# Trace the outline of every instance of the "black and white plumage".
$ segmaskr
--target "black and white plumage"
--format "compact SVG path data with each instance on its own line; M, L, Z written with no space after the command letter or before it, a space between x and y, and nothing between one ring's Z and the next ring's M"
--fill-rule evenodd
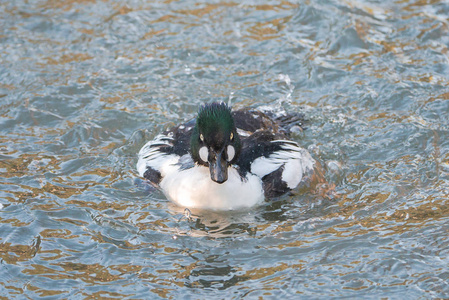
M262 203L265 199L279 196L296 187L304 178L312 173L315 162L308 152L293 141L287 140L288 130L285 126L293 123L279 118L271 118L262 112L246 109L231 112L224 103L214 103L201 106L197 119L175 127L159 135L142 147L138 155L137 169L140 175L160 187L168 199L183 207L219 210L229 210L247 208Z

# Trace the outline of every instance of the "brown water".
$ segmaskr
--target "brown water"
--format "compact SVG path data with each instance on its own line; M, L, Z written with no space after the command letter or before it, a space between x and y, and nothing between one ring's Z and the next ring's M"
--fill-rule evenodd
M289 297L416 298L449 297L449 120L448 54L449 38L449 4L445 1L268 1L264 2L190 1L18 1L0 1L0 296L8 298L121 298L285 298ZM307 131L294 137L323 165L327 186L301 190L276 202L245 212L223 213L194 212L191 218L139 180L135 168L137 152L143 144L164 129L194 117L199 104L214 100L231 100L235 107L270 107L304 112L309 120Z

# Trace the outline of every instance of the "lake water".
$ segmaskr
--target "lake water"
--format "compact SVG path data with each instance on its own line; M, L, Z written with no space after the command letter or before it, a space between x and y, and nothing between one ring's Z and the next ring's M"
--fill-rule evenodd
M381 1L377 0L241 1L161 1L68 0L2 1L0 1L0 293L5 298L89 299L220 298L274 299L303 297L400 298L420 298L449 297L449 2L434 0ZM200 104L220 100L232 103L235 108L252 107L304 112L308 120L306 131L293 137L322 164L325 182L299 190L276 201L244 212L214 213L194 210L190 217L166 200L162 193L140 182L135 167L140 146L166 128L193 118Z

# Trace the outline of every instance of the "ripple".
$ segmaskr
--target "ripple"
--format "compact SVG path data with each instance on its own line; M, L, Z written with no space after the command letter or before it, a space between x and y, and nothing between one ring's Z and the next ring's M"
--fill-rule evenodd
M444 298L448 293L448 204L449 153L448 118L447 17L449 6L445 1L403 1L380 4L376 1L330 1L242 3L174 1L151 2L128 1L125 5L110 1L38 1L14 1L0 4L0 100L0 280L4 297L97 298L222 298L225 291L229 298L345 297L381 297ZM193 119L201 102L228 100L237 108L282 109L306 114L307 129L292 136L321 163L311 183L278 200L249 211L218 213L192 210L190 215L167 201L162 192L145 184L135 172L136 154L145 142L172 125Z

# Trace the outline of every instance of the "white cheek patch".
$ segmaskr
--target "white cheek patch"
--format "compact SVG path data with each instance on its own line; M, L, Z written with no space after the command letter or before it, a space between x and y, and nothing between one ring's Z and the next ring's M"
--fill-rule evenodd
M201 147L199 151L199 155L201 160L206 163L207 161L208 163L208 151L207 147L203 146L204 147Z
M229 145L227 147L227 153L228 161L230 161L234 158L235 154L235 148L233 146Z

